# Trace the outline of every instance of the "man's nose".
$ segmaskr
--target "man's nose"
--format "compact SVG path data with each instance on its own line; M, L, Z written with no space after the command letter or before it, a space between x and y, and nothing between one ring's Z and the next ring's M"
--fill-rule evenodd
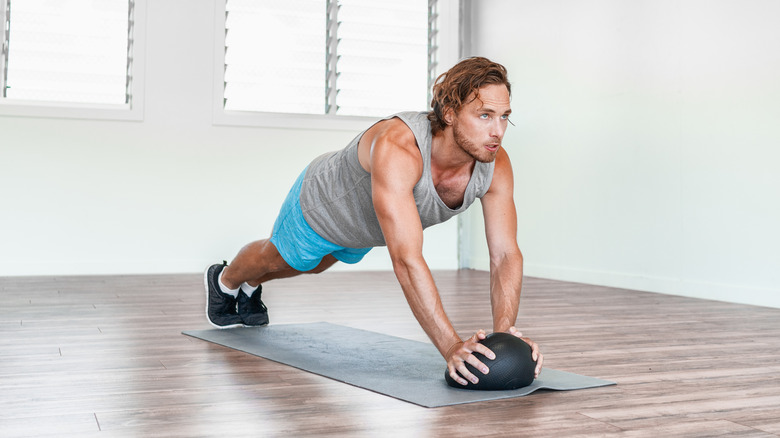
M491 123L489 135L494 138L501 139L505 132L507 127L506 125L506 121L500 118L496 118L492 124Z

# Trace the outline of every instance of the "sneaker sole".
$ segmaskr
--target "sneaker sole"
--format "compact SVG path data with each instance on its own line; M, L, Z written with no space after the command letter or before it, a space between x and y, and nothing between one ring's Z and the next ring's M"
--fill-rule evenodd
M204 276L204 286L206 294L206 304L205 311L207 319L210 324L216 328L221 329L227 329L231 328L242 327L244 324L234 324L222 326L216 324L212 322L209 316L208 310L209 298L209 288L208 275L210 267L214 264L208 265L205 271Z

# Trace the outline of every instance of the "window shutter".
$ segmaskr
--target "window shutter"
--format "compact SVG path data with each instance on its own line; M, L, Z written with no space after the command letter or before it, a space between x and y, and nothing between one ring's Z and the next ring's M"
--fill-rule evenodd
M56 0L12 0L8 2L9 28L7 34L7 53L5 77L6 91L5 98L20 100L101 104L130 104L129 88L131 79L129 75L132 49L132 0Z
M283 2L263 0L226 0L225 32L224 110L365 116L382 116L404 110L425 110L427 106L429 55L429 9L434 0L287 0Z

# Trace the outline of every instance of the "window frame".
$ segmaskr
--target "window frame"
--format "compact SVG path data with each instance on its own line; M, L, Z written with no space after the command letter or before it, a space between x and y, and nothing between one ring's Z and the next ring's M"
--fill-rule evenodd
M226 16L226 0L215 0L214 26L215 30L213 85L213 124L217 126L241 126L304 129L353 131L365 129L369 125L382 117L359 116L330 114L309 114L224 110L225 38ZM435 39L435 61L427 66L437 75L439 66L454 64L458 59L449 59L459 52L459 2L450 0L437 0L436 10L433 18L436 22L437 31L433 36L429 35L429 39Z
M144 85L146 34L146 14L147 0L133 0L131 37L133 41L132 54L132 63L130 69L131 80L129 91L131 98L131 104L105 104L37 101L8 99L0 96L0 116L34 117L51 118L133 121L142 121L144 116ZM0 31L3 35L1 40L5 42L6 22L8 0L0 0ZM0 68L5 68L5 47L0 49ZM0 87L4 87L5 72L0 72Z

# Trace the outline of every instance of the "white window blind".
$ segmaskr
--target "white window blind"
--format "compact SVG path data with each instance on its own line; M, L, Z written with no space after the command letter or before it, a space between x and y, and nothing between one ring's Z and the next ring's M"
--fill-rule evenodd
M337 84L339 91L337 98L338 113L345 115L384 115L403 110L425 110L427 103L428 11L427 2L415 0L372 1L358 0L342 0L339 12L338 77Z
M3 97L10 100L99 104L130 104L133 33L133 0L2 0L5 4L6 23L3 50L4 66L2 79Z
M261 0L227 0L225 28L224 110L367 116L382 116L404 110L423 110L427 108L429 65L429 2L418 0L290 0L284 2Z
M324 109L322 93L325 75L324 0L259 1L255 0L227 0L225 46L225 108L232 110L276 112L287 112L318 113Z

